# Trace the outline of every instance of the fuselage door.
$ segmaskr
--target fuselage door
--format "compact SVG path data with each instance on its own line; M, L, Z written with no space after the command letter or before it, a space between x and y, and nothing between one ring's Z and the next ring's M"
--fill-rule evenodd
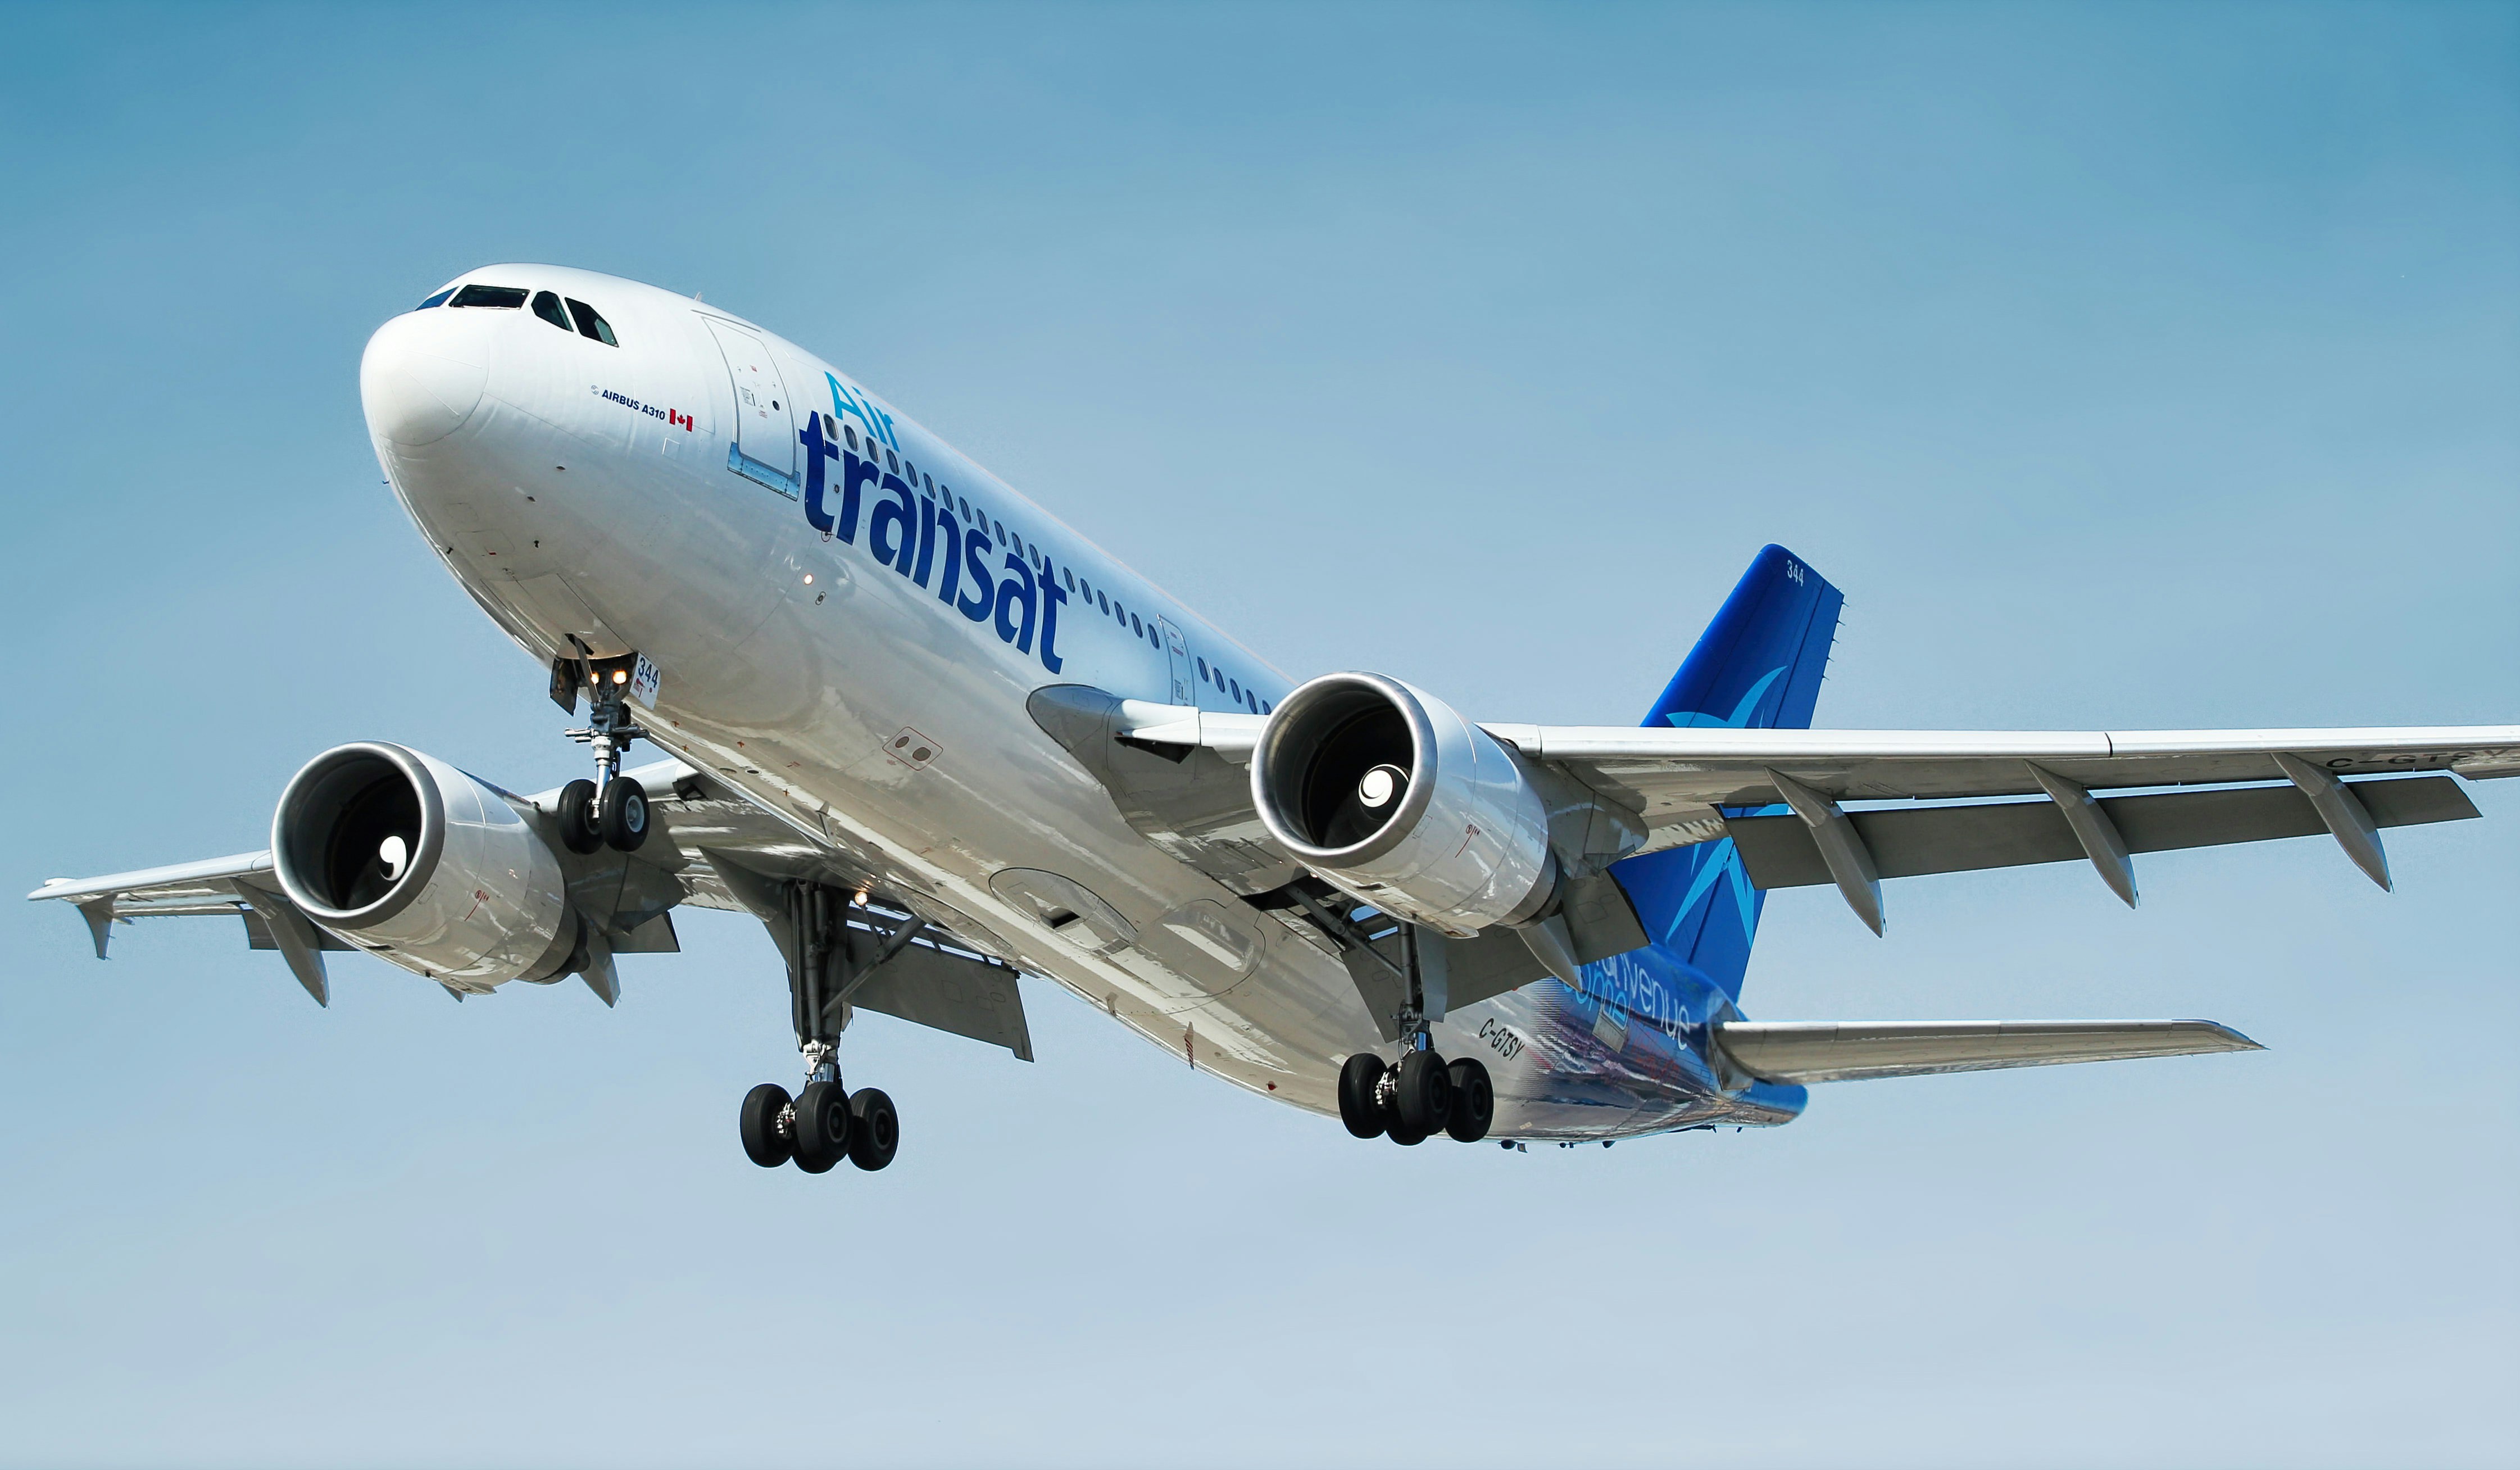
M1158 618L1156 622L1162 634L1170 670L1171 702L1177 705L1189 705L1195 702L1192 683L1191 658L1182 631L1169 620Z
M789 398L775 361L760 336L733 324L712 317L704 318L725 358L733 384L735 415L728 468L792 498L801 493L794 465L798 446Z

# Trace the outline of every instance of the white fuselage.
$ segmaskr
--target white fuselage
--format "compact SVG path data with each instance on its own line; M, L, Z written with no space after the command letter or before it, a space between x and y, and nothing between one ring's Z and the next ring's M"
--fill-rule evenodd
M1058 983L1199 1069L1314 1111L1333 1113L1337 1063L1377 1042L1377 1029L1339 960L1139 836L1103 788L1027 714L1026 697L1047 684L1087 684L1128 698L1254 714L1273 706L1292 682L849 378L791 344L710 305L618 279L556 267L515 265L464 277L590 302L610 322L618 346L552 325L529 310L440 306L396 317L375 334L362 368L362 393L380 457L402 503L464 587L533 655L644 653L663 676L648 727L656 745L728 782L887 887L917 892L960 917L966 938ZM1655 1131L1724 1115L1723 1092L1654 1084L1572 1052L1552 981L1453 1014L1435 1028L1439 1049L1487 1061L1499 1094L1494 1136L1587 1137ZM839 457L827 460L823 511L859 492L848 538L808 521L806 430L830 427L837 443L908 488L932 538L939 504L968 536L949 601L940 551L919 567L915 526L876 480L844 488ZM1060 874L1118 911L1138 936L1121 947L1063 939L991 881L1017 868ZM979 574L1017 585L996 607Z

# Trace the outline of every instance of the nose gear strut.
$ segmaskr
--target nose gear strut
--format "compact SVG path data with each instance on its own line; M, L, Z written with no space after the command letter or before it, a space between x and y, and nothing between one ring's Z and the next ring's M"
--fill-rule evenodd
M565 731L568 737L590 746L596 766L595 780L570 781L561 793L559 821L564 845L583 856L606 846L624 852L634 851L645 842L650 825L646 792L636 781L617 781L623 755L635 739L647 734L631 713L628 695L642 659L637 653L608 658L593 658L579 646L580 656L554 659L550 695L561 707L574 714L579 690L584 689L589 698L589 728Z

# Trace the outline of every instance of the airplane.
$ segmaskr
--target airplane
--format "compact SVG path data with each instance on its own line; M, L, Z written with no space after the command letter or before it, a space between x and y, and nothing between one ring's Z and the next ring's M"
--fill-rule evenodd
M698 298L584 270L516 263L469 271L376 330L359 368L363 410L387 485L456 582L534 661L593 760L592 776L527 796L396 742L359 741L316 754L281 793L263 851L40 886L82 913L101 959L117 919L226 914L329 1004L328 953L365 952L465 998L577 976L608 1006L620 998L618 956L677 952L673 910L690 905L758 917L784 959L802 1085L758 1084L738 1107L741 1145L763 1168L881 1170L897 1155L901 1120L881 1089L846 1087L837 1048L857 1011L875 1011L1032 1056L1019 974L1047 979L1206 1074L1390 1141L1580 1142L1792 1121L1820 1082L2258 1048L2211 1020L1758 1022L1738 1006L1752 944L1771 890L1828 885L1878 935L1887 879L2080 861L2132 907L2137 854L2327 833L2374 883L2391 885L2382 829L2478 817L2460 782L2520 775L2520 726L2119 733L1812 730L1843 598L1808 561L1776 545L1762 550L1636 728L1475 721L1421 688L1363 670L1293 680L840 371L754 323ZM639 740L661 758L624 767Z

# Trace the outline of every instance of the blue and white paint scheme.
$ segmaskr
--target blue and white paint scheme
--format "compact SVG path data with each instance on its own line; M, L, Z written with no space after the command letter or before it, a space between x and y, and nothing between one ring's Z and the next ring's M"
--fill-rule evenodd
M1843 600L1807 561L1766 547L1637 728L1474 723L1396 682L1290 678L832 364L722 308L629 281L562 267L506 264L469 272L375 332L360 370L366 421L392 492L462 589L553 679L554 697L608 696L667 759L610 774L649 803L640 840L586 850L569 787L527 797L389 743L326 752L290 790L266 852L45 885L31 896L77 905L103 953L110 922L152 913L230 913L327 1001L326 953L361 949L465 996L577 975L610 1002L618 954L672 950L671 909L692 904L761 914L796 973L831 965L826 1019L877 1007L1030 1054L1015 973L1049 980L1198 1069L1257 1094L1333 1117L1346 1058L1411 1044L1377 998L1375 968L1404 932L1450 956L1451 988L1418 1006L1433 1050L1484 1063L1496 1093L1490 1139L1573 1141L1793 1119L1817 1081L2240 1048L2253 1044L2213 1022L1755 1023L1740 1005L1767 887L1828 883L1877 932L1885 879L2033 862L2086 861L2130 903L2142 852L2325 832L2385 885L2381 828L2476 816L2458 781L2520 774L2520 727L2138 733L1834 732L1810 729ZM1337 694L1418 755L1377 766L1400 813L1334 863L1287 833L1327 809L1285 783L1314 748L1297 714ZM826 892L846 912L815 960L794 905Z

